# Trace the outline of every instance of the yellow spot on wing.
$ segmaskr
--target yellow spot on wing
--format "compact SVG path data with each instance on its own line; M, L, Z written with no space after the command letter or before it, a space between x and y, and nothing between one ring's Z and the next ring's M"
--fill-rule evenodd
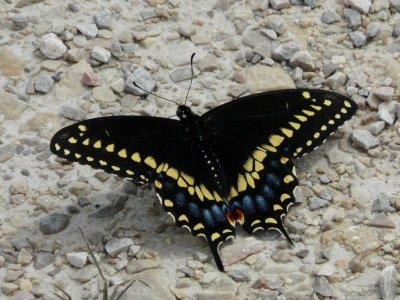
M193 186L190 186L189 188L188 186L188 190L189 194L193 196L195 192L195 190Z
M95 159L94 158L89 156L85 159L87 159L87 161L91 162Z
M252 171L251 176L256 179L260 179L258 172L253 172Z
M277 151L277 149L269 145L263 145L259 146L263 149L264 149L270 152L276 153Z
M98 149L101 148L102 145L101 140L99 140L95 142L93 146L93 147Z
M177 181L178 186L183 187L184 187L184 188L188 186L186 182L182 177L179 177Z
M155 160L152 156L148 156L144 161L147 165L154 169L157 167L156 161Z
M298 119L298 120L302 122L306 122L307 121L307 117L300 115L294 115L294 117Z
M252 155L254 158L260 162L262 162L265 158L267 156L266 152L265 152L261 150L255 150Z
M193 185L194 183L194 178L183 172L182 171L180 175L186 180L186 181L189 185Z
M283 193L280 198L280 201L282 202L286 201L285 200L290 198L290 195L286 193Z
M69 143L75 144L77 141L77 139L73 137L70 137L68 140Z
M244 165L244 169L249 172L251 172L253 169L254 162L253 158L248 158L245 163Z
M275 211L279 210L283 210L282 206L281 206L277 204L276 203L273 207L274 212Z
M260 223L262 222L259 220L254 220L251 224L251 226L253 226Z
M131 159L136 162L140 163L141 161L140 154L137 152L136 152L132 154Z
M202 223L198 223L192 228L197 231L198 230L204 229L204 225Z
M258 172L264 169L264 168L263 164L257 161L255 161L255 171Z
M320 137L320 133L318 132L317 131L314 135L314 139L315 137L316 139Z
M272 146L277 147L283 142L284 139L285 138L279 135L271 135L269 138L269 142L270 142Z
M245 176L246 176L246 180L249 186L252 186L250 187L255 188L255 185L253 177L248 173L246 173Z
M114 144L110 144L106 147L106 151L111 152L113 152L115 148L115 145Z
M55 145L55 149L58 151L61 149L60 145L56 143Z
M222 201L222 199L218 193L214 191L213 190L213 194L216 201L218 202Z
M238 179L238 191L240 192L245 191L247 187L247 183L244 176L241 174L239 174Z
M340 114L335 114L335 118L338 119L342 118L341 117Z
M284 178L284 182L287 184L293 181L294 181L294 180L293 176L290 175L286 175Z
M201 191L200 187L196 185L195 188L196 193L198 197L201 201L204 201L204 196Z
M160 181L156 180L155 181L154 183L157 188L160 189L162 188L162 183Z
M156 172L159 173L162 171L165 164L166 163L162 163L157 167Z
M179 175L178 171L175 169L171 167L171 168L168 169L166 173L167 175L168 176L176 180L178 179Z
M214 241L220 237L220 234L216 232L211 235L211 240Z
M320 111L322 109L321 106L313 105L311 105L311 107L318 111Z
M302 110L303 113L309 116L312 116L316 114L312 111L306 110Z
M134 175L134 172L130 170L126 170L126 173L131 176Z
M210 192L204 185L205 184L201 184L200 187L201 190L203 195L209 200L214 200L214 198L212 194Z
M233 198L239 195L238 194L238 193L235 187L231 187L230 192L230 197Z
M289 122L289 123L294 129L298 130L301 126L299 123L293 122Z
M224 235L226 233L232 233L232 230L228 229L224 229L223 231Z
M312 142L311 140L308 140L306 143L307 146L311 146Z
M99 162L102 166L106 166L107 164L108 163L102 160L99 161Z
M321 131L326 131L327 130L327 126L326 125L322 125L321 127Z
M164 205L167 207L173 207L173 202L171 200L167 199L165 200L164 201Z
M84 125L80 125L79 124L78 129L83 132L86 131L87 131L87 127Z
M286 157L281 157L280 161L281 161L282 164L286 164L287 163L289 159Z
M347 112L348 111L344 108L342 108L341 111L341 113L346 114Z
M281 128L282 133L288 137L289 137L289 138L293 136L293 131L289 129L285 128Z
M302 95L305 99L309 99L310 97L310 93L306 91L304 91L303 90Z
M122 158L127 158L127 153L126 149L122 149L118 152L118 156Z
M179 216L178 221L184 222L182 221L188 222L189 222L189 221L188 217L184 214L183 214Z
M349 108L351 108L351 105L349 101L348 103L347 99L345 102L344 100L344 105Z
M81 143L86 146L89 145L90 141L90 139L88 138L86 139Z
M64 153L65 155L69 155L71 153L70 150L66 149L64 149Z
M277 224L277 221L273 218L267 218L265 221L265 223L273 224Z
M81 158L81 154L77 153L75 153L75 156L77 159Z
M300 153L303 149L300 147L299 146L296 150L297 153Z
M117 166L111 166L111 168L115 171L120 171L120 168Z
M326 101L325 99L323 104L327 106L329 106L333 103L331 101L326 99Z
M334 125L335 124L334 120L330 120L328 122L330 125Z

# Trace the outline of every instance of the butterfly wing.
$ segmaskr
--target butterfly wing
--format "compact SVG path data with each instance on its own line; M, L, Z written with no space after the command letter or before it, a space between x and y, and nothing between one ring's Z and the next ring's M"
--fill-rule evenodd
M166 159L171 144L176 145L180 138L179 122L171 119L140 116L112 116L86 120L64 128L57 132L51 140L50 149L55 154L70 161L75 161L81 164L86 164L113 174L129 178L140 184L153 181L157 175L157 163Z
M291 159L304 155L323 143L325 139L354 114L356 110L356 104L346 97L333 92L317 90L303 90L299 89L268 92L249 96L235 100L215 108L201 116L207 131L211 132L213 147L223 166L230 188L229 200L231 212L238 212L235 217L241 223L245 230L251 233L259 229L275 228L283 232L288 239L280 218L286 214L289 207L294 201L294 190L298 183Z

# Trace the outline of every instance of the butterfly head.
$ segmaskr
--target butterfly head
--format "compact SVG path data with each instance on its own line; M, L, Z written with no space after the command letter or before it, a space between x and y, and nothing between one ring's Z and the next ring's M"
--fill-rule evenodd
M179 107L178 105L177 113L176 113L180 120L183 121L192 119L195 116L189 107L185 105L180 105Z

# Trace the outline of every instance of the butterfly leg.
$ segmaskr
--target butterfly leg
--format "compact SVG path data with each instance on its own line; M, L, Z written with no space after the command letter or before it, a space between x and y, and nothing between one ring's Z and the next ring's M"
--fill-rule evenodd
M202 237L207 240L217 266L220 271L225 271L217 248L224 242L229 239L235 238L235 229L234 224L229 221L226 216L229 211L228 207L225 202L218 200L206 199L199 188L189 189L189 186L185 187L178 185L176 180L168 176L164 173L160 173L155 182L155 186L157 194L162 205L166 211L173 219L177 226L188 229L192 235Z

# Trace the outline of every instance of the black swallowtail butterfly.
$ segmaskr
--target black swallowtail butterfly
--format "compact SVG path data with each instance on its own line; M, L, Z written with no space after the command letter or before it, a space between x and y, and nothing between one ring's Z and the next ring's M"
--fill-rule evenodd
M213 108L201 116L194 114L188 106L180 105L177 110L178 120L144 116L114 116L89 119L61 129L51 140L51 151L62 158L91 166L130 179L139 184L153 183L163 207L173 218L178 226L187 228L193 235L204 237L208 242L218 268L224 270L218 251L218 245L235 236L235 223L240 223L247 232L251 233L261 229L278 229L290 240L282 224L282 218L294 202L294 191L298 184L292 160L306 154L320 145L340 126L356 113L356 104L346 97L330 91L307 89L292 89L261 93L243 97Z

